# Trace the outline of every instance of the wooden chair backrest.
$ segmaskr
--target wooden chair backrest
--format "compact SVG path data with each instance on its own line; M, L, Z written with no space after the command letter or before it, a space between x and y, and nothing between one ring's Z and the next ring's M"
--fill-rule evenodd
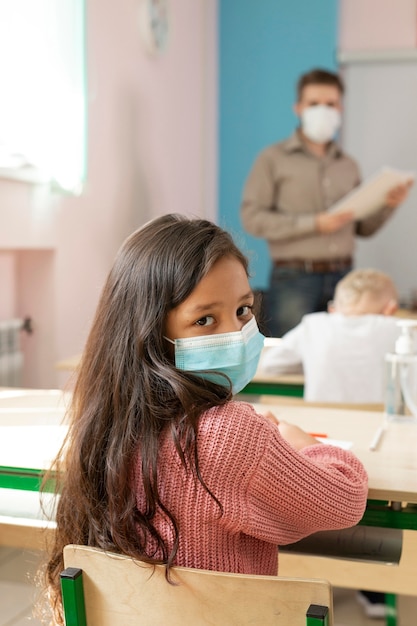
M81 546L69 545L64 548L65 576L68 571L72 574L79 568L82 572L87 626L157 626L164 624L171 626L193 625L246 626L306 626L333 625L332 591L329 582L322 580L232 574L178 567L171 569L173 584L166 582L164 565L153 567L125 556L108 553L98 549ZM329 608L326 619L305 618L310 605L320 605ZM66 614L67 626L78 626L82 621L72 621ZM67 605L63 583L64 609L74 613L74 609Z

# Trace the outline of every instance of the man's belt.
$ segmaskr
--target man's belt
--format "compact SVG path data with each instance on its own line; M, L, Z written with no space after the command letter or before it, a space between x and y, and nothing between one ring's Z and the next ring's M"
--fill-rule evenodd
M299 259L277 260L273 261L275 267L299 270L309 273L327 273L344 271L352 269L352 257L347 257L345 258L322 260L305 260Z

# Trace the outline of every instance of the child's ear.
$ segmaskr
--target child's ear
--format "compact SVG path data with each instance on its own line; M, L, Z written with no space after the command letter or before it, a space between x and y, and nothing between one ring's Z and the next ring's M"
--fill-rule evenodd
M334 300L329 300L327 303L327 312L330 313L334 313L336 310L335 304Z
M382 311L382 315L388 315L386 316L394 315L395 313L398 309L398 302L394 299L390 299L385 306Z

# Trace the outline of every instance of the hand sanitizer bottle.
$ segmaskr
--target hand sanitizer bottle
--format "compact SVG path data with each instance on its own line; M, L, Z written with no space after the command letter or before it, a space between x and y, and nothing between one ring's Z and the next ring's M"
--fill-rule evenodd
M397 323L401 329L401 333L396 342L394 353L388 353L385 358L386 363L385 412L388 420L402 422L417 422L417 353L413 331L417 326L417 320L401 319Z

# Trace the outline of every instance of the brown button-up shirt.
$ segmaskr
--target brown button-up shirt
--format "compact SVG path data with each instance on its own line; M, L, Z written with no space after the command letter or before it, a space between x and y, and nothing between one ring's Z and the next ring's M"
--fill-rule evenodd
M320 234L315 228L315 215L328 209L360 183L360 173L357 163L342 151L336 143L331 142L324 157L318 157L307 149L299 134L295 132L289 139L266 148L257 157L245 185L241 209L241 218L245 230L254 236L266 239L272 260L300 259L305 260L332 260L349 257L353 255L355 234L366 236L372 235L386 220L393 211L387 207L364 220L349 224L332 234Z

